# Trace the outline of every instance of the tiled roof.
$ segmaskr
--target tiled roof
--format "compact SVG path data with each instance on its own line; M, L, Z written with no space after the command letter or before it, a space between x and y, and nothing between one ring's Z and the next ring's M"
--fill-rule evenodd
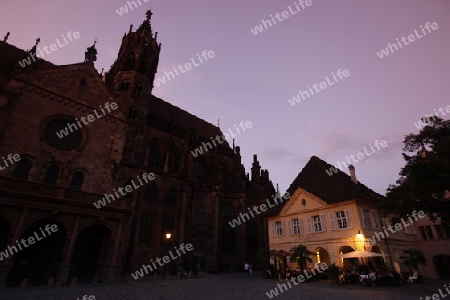
M28 57L29 55L27 52L12 45L6 42L0 41L0 65L11 67L18 66L18 62ZM54 66L53 64L39 57L36 62L33 66L27 69L46 69Z
M376 203L380 200L383 196L375 192L359 182L356 184L352 181L350 176L339 170L331 176L325 171L335 167L315 156L312 156L308 162L288 188L287 192L292 196L299 187L316 196L322 200L329 204L356 198ZM270 215L275 215L279 213L283 207L277 207L277 211L273 211Z
M170 124L171 122L175 126L182 128L187 128L191 127L196 128L198 135L204 138L208 139L217 135L221 136L222 134L220 129L212 124L191 114L186 111L163 100L152 95L149 102L149 111L150 117L157 118L162 120Z

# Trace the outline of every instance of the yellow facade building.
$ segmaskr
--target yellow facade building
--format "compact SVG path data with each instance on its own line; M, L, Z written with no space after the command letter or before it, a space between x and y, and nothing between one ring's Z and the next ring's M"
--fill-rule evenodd
M287 191L291 196L289 200L268 218L269 244L270 250L283 250L287 257L284 266L288 266L292 269L297 267L297 263L289 263L289 253L294 246L305 245L307 249L315 253L311 267L317 262L334 263L342 267L356 267L358 261L367 264L369 259L343 259L338 256L356 250L365 250L383 254L386 265L399 271L407 269L402 264L402 250L414 248L415 225L412 224L394 232L388 230L389 225L385 219L381 218L376 205L383 197L357 181L354 167L349 165L350 176L339 170L332 172L332 166L317 157L313 156L289 187Z

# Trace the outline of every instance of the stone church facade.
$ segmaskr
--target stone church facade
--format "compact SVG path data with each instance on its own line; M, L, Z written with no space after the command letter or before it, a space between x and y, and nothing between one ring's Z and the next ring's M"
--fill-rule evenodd
M99 74L94 67L97 53L95 44L86 50L84 63L57 66L40 58L24 68L17 63L36 51L37 44L28 52L7 43L8 35L0 43L0 158L0 251L10 251L0 259L0 286L14 286L28 278L30 286L44 284L52 277L60 284L68 284L75 276L79 281L115 281L149 263L151 259L164 256L171 247L190 242L195 249L167 265L171 270L179 266L192 270L198 263L207 271L240 267L246 259L252 261L258 248L267 246L267 228L263 214L233 229L228 222L255 205L262 203L276 193L267 170L262 170L255 154L251 174L247 174L241 161L240 148L226 142L196 157L190 152L215 137L224 135L219 128L167 102L152 95L153 83L157 70L161 45L152 31L150 10L144 21L135 32L132 28L123 37L117 59L106 74ZM93 203L119 188L129 185L144 173L154 173L156 178L98 209ZM26 240L47 225L56 224L58 231L34 244L12 251L22 239ZM89 123L81 124L82 118L102 109L107 113ZM61 138L57 133L71 124L82 125ZM106 111L106 103L117 103L117 109ZM8 160L9 154L21 156L19 161ZM163 237L166 232L173 234L168 241Z

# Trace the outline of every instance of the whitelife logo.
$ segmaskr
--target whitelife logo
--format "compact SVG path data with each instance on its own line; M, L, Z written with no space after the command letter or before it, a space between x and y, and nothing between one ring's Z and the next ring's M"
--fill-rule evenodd
M286 19L304 10L308 7L312 5L312 0L308 0L304 1L303 0L299 0L298 3L294 2L295 7L296 11L290 6L288 6L289 11L284 11L280 14L281 13L276 13L275 16L279 22L281 22ZM273 15L270 15L270 20L264 20L263 18L262 23L261 23L253 28L250 29L253 34L256 35L263 32L264 30L269 28L277 24L277 23Z
M376 232L372 237L367 240L366 246L370 246L375 244L383 238L389 237L388 229L393 234L400 230L409 226L413 226L413 221L411 217L413 217L415 222L419 219L417 217L421 218L425 217L425 212L423 211L418 211L420 212L413 211L411 215L407 215L409 222L410 223L405 223L405 219L401 218L401 222L397 223L393 226L391 225L387 227L389 228L383 227L383 231ZM395 229L392 228L394 227Z
M289 281L285 282L288 284L282 284L278 283L277 288L273 289L268 292L266 292L266 295L271 299L279 295L278 290L280 291L280 294L284 292L283 288L287 291L292 288L292 286L290 282L294 283L294 285L298 285L298 284L303 282L307 279L309 279L317 275L317 273L321 273L328 269L328 265L324 262L321 263L316 265L316 267L309 272L306 270L303 271L304 275L302 274L301 274L296 277L292 277Z
M439 117L438 113L435 108L434 111L434 115L432 114L428 115L427 113L424 118L415 123L414 124L418 130L420 130L432 122L432 121L437 119L437 117ZM444 108L440 107L438 110L440 113L442 117L450 113L450 105L448 105L445 107L445 111L444 112Z
M231 134L229 135L225 132L223 136L216 135L216 137L210 137L211 141L215 147L217 146L216 141L220 144L221 144L225 141L224 140L228 141L231 137L235 137L238 135L234 135L232 130L231 128L227 131ZM203 148L205 149L205 154L208 150L208 146L210 150L214 149L210 142L202 142L202 146L198 147L193 150L191 150L191 154L195 157L199 156L199 155L204 153ZM249 129L253 127L253 126L252 122L248 121L244 123L244 121L241 121L239 127L242 127L241 128L244 133L246 128ZM241 133L238 127L234 124L237 134Z
M443 293L441 288L438 289L439 294L436 293L431 296L427 295L424 297L426 298L420 297L420 300L424 299L425 300L440 300L450 295L450 291L449 289L450 283L448 287L447 284L444 284L444 287L448 294Z
M18 154L8 154L7 158L5 160L5 157L2 157L4 168L0 162L0 171L5 169L9 166L13 165L15 162L19 162L21 159L20 155ZM10 163L7 162L9 161Z
M349 158L346 156L345 157L349 165L350 165L355 162L355 164L366 157L370 156L377 152L381 150L380 146L383 148L387 147L388 145L386 140L377 140L374 142L374 146L378 149L376 150L374 149L371 143L369 143L370 148L373 152L368 152L365 146L363 149L365 153L361 152L360 152L355 156L359 159L356 159L354 154L351 154L350 157L351 158L353 162L351 162ZM346 163L341 161L337 161L337 164L333 167L332 167L327 170L325 170L328 175L331 176L336 173L338 173L338 166L342 171L347 167ZM343 164L344 168L341 168Z
M418 40L419 39L427 35L427 33L424 28L420 25L421 30L424 35L420 35L415 29L414 32L416 34L410 34L407 38L403 36L400 40L397 37L396 39L398 46L395 43L393 44L388 43L387 47L376 53L380 58L385 58L383 57L390 55L389 50L393 53L399 50L399 46L401 50L402 46L402 41L404 46L408 45L416 40L416 36ZM425 27L430 34L432 28L432 30L437 30L439 25L435 22L430 24L430 22L425 23ZM408 39L409 43L406 40Z
M268 198L266 200L267 206L266 204L262 204L258 206L254 206L253 209L257 215L261 214L261 213L266 211L268 208L272 208L276 206L278 204L290 198L290 196L288 192L286 192L283 196L282 198L280 194L274 195L273 199L275 203L272 206L271 203ZM233 229L237 226L242 224L241 221L245 222L256 216L253 213L251 208L248 208L248 213L240 213L238 218L233 219L233 220L228 222ZM259 208L261 211L257 210ZM279 200L280 202L277 201ZM247 219L244 218L246 217Z
M77 300L96 300L95 296L91 295L90 296L86 295L85 295L80 299L81 298L77 298Z
M299 93L295 96L290 99L288 99L288 101L293 107L296 103L300 103L302 99L304 100L314 95L314 90L317 94L318 93L335 84L340 81L335 77L337 76L339 77L341 81L345 78L350 76L350 72L346 69L342 71L341 72L341 69L337 70L336 74L335 76L334 72L331 73L333 77L334 81L334 82L327 77L325 77L326 81L321 82L318 84L312 84L312 87L308 84L309 93L306 91L299 90Z
M86 117L83 116L80 118L84 125L88 125L88 124L93 122L97 119L99 119L106 115L107 113L111 113L111 109L115 111L118 107L118 106L116 102L112 102L110 105L108 101L105 105L106 113L105 111L101 105L99 107L102 113L101 115L97 114L97 110L93 110L94 114L91 114ZM58 132L56 132L56 135L61 139L64 137L69 135L69 129L71 134L73 132L82 128L80 121L77 117L76 119L76 123L71 123L69 124Z
M162 258L156 258L156 263L151 259L151 265L147 265L143 264L141 269L140 269L132 274L130 275L136 280L137 280L150 272L154 271L159 267L155 264L158 263L157 264L161 267L168 263L172 260L170 259L175 260L180 257L184 254L186 254L186 251L192 251L194 246L190 243L184 245L184 243L179 246L179 248L175 247L174 246L175 253L176 251L177 256L174 256L171 249L169 252L170 257L167 255ZM180 253L181 250L182 254Z
M206 63L207 60L208 62L208 57L211 59L215 57L215 53L211 50L207 52L205 49L200 56L197 52L197 58L200 63L196 63L196 60L193 58L191 58L192 64L188 62L183 65L178 65L178 67L173 66L173 70L175 74L171 71L167 72L168 71L165 71L163 76L159 77L154 80L154 85L157 87L161 86L160 85L172 80L181 75L178 72L178 70L183 74L192 69L192 66L196 67L199 66L205 62L202 60L202 56ZM166 80L167 77L167 82Z
M129 6L130 10L131 12L133 10L132 3L134 6L134 8L138 8L136 1L127 1L127 5L123 6L116 10L117 14L120 16L124 15L124 14L128 13L128 8ZM137 1L139 4L139 6L142 6L141 0L138 0ZM149 0L142 0L145 3L149 2ZM127 6L128 4L128 7Z
M131 180L131 185L126 185L125 188L119 187L117 192L115 188L114 190L113 188L114 194L104 194L105 197L92 204L99 210L102 206L106 206L106 200L109 204L110 203L121 197L125 196L127 194L132 192L134 186L134 190L135 190L143 186L144 184L141 179L139 175L137 178L140 184L141 185L136 185L134 181L135 180ZM153 173L143 173L142 178L146 184L150 181L155 179L155 174ZM119 192L120 194L122 196L119 196ZM116 197L113 196L115 195Z
M44 231L45 230L49 236L50 235L58 230L58 226L55 224L51 225L47 224L44 228L44 230L40 227L40 234L39 236L38 232L34 232L34 237L32 236L28 237L26 240L22 238L20 242L16 240L16 246L9 246L8 245L6 250L2 252L0 252L0 261L2 261L7 258L11 255L16 254L20 250L23 250L22 247L26 248L33 244L37 241L39 241L43 239L47 236ZM19 250L16 247L19 247ZM13 252L14 249L14 254Z
M44 54L40 47L37 47L36 54L30 52L28 57L19 62L19 65L23 68L24 68L32 64L32 62L36 62L36 58L43 58ZM55 44L51 44L50 47L44 46L43 49L46 53L46 54L50 54L63 47L69 44L69 43L63 33L63 35L62 36L64 40L65 44L61 44L60 39L56 39L57 45ZM80 38L80 34L77 30L73 34L70 30L67 34L67 38L73 43L73 39L78 39ZM50 52L49 53L48 48L50 48ZM38 39L39 43L40 39ZM59 48L57 46L58 44Z

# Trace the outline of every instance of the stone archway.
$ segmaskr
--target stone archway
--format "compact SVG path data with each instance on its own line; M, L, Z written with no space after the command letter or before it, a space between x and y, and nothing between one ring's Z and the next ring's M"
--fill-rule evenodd
M70 273L70 277L76 276L79 282L91 282L94 277L102 278L106 278L106 267L109 258L111 234L109 229L102 225L95 224L86 227L78 234L71 262L72 266Z
M432 258L434 269L441 280L442 279L446 279L450 278L450 256L448 255L437 255Z
M344 259L340 259L340 263L342 264L343 268L355 270L359 264L359 259L357 258L342 258ZM347 246L342 246L339 248L339 252L338 255L348 253L354 251L356 250L350 246L346 245Z
M9 246L17 248L18 252L13 254L14 258L14 265L9 274L7 281L8 286L18 286L23 279L28 279L30 286L46 285L51 277L56 278L58 274L58 266L61 262L61 257L66 241L66 230L64 224L57 220L50 218L45 218L35 222L28 227L20 237L20 241L25 240L27 247L23 246L19 247L15 241ZM53 232L52 225L58 226L56 232ZM31 243L30 239L35 241Z
M327 250L321 247L317 247L314 251L316 254L316 259L315 259L317 263L321 263L323 262L330 266L331 264L330 256Z

